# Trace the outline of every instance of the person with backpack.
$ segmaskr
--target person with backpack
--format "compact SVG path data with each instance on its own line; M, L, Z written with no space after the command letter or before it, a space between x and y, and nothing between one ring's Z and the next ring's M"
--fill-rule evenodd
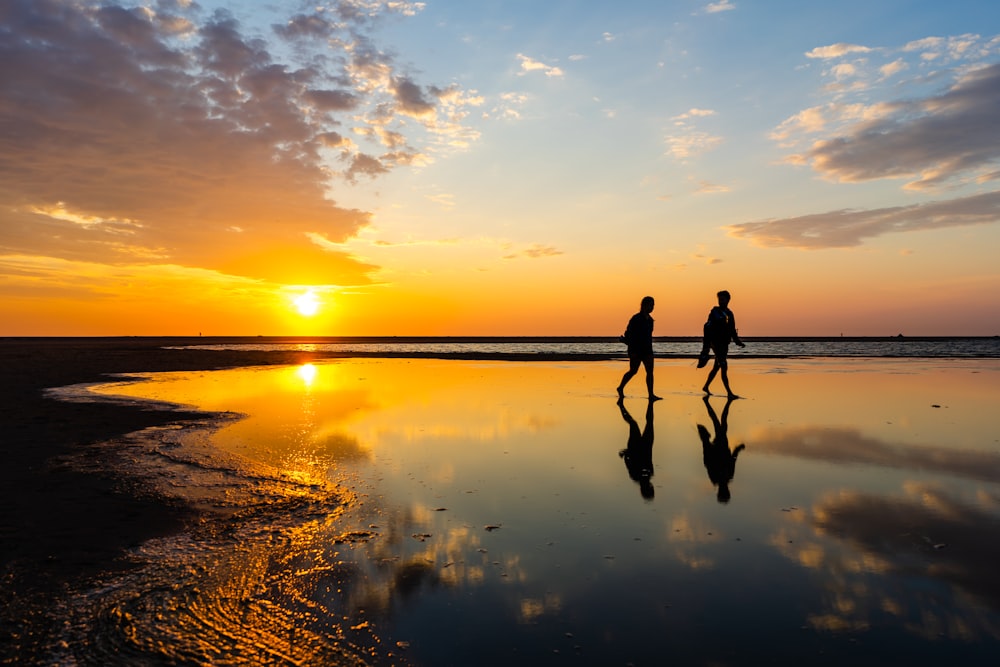
M739 444L734 450L730 449L727 432L728 428L728 414L733 397L728 397L722 412L721 421L717 416L706 395L703 400L714 427L715 434L714 438L707 428L701 424L697 424L697 429L703 446L703 461L710 480L717 488L717 499L719 503L728 503L731 498L729 483L734 479L736 462L739 455L745 448L745 444Z
M645 368L648 399L652 401L661 399L654 392L653 386L654 382L653 368L654 360L652 340L654 321L650 314L656 305L652 296L646 296L641 300L640 311L631 317L624 334L619 339L627 345L629 361L629 369L623 376L617 390L619 399L624 398L624 390L626 385L637 372L641 363Z
M728 307L731 297L729 291L723 290L717 293L718 305L713 307L703 328L703 348L699 358L698 367L704 367L707 363L710 349L714 356L714 362L703 388L704 394L710 394L710 386L716 375L721 373L722 382L729 398L739 398L730 388L728 376L728 346L731 341L741 348L745 346L738 334L733 313Z

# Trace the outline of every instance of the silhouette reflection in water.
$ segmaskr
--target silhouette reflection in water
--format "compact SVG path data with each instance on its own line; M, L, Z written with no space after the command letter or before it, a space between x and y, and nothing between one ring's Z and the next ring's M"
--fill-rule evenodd
M717 416L707 396L703 396L703 400L710 418L713 424L715 433L714 439L707 428L701 424L697 426L703 449L703 461L711 482L718 487L717 500L721 503L728 503L731 497L729 482L734 478L736 461L740 452L745 448L745 444L739 444L734 450L730 450L727 431L728 427L727 423L729 410L734 398L728 397L722 412L721 421Z
M623 399L619 398L617 402L622 416L629 426L629 433L627 447L619 452L619 456L624 460L630 478L639 484L641 497L650 502L654 496L654 490L651 480L653 473L652 450L654 439L654 417L653 412L654 400L648 400L647 405L644 428L640 430L639 425L626 408Z

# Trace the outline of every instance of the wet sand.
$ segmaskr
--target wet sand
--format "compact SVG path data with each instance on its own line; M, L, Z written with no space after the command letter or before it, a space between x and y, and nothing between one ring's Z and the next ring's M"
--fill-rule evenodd
M198 342L190 339L115 339L0 339L0 434L3 463L0 467L0 633L0 660L5 664L32 664L41 658L40 651L50 644L55 630L53 619L37 614L66 589L93 575L129 565L121 557L125 550L153 537L175 532L191 517L188 508L166 504L162 499L150 497L109 471L106 475L79 473L62 462L60 457L86 450L96 461L105 455L98 443L108 443L128 433L194 416L104 403L67 403L44 397L44 389L74 384L105 381L112 373L214 369L246 365L301 363L315 356L307 353L258 353L160 349L165 345Z

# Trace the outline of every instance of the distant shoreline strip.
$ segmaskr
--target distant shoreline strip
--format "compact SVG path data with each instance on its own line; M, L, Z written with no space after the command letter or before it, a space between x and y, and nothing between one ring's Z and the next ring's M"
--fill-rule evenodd
M267 363L275 363L278 356L291 355L295 358L423 358L513 361L599 361L624 359L627 355L626 346L614 337L274 337L104 337L82 338L0 338L0 344L10 349L29 344L40 350L48 348L128 351L140 355L156 350L174 353L224 354L247 358L249 364L255 356ZM747 348L731 348L732 358L755 359L865 358L882 359L1000 359L1000 337L898 337L837 337L746 337ZM667 360L696 359L701 348L701 337L655 337L654 342L655 357Z
M28 336L0 337L0 341L14 343L18 341L35 342L54 342L70 344L76 341L91 343L101 342L116 343L132 340L138 342L177 345L264 344L387 344L478 343L617 343L617 336L277 336L257 335L253 336L91 336L68 337L52 336ZM898 334L882 336L742 336L744 342L800 342L804 343L843 342L865 342L869 343L886 342L959 342L994 341L1000 344L1000 334L987 336L909 336ZM666 343L701 342L701 336L655 336L653 342Z

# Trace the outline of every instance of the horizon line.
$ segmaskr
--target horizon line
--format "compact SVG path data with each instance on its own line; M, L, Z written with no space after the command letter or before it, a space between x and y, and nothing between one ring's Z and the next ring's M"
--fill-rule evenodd
M215 334L209 335L195 334L139 335L125 334L93 335L0 335L0 340L119 340L126 339L149 340L189 340L200 341L237 340L267 340L272 341L293 340L300 342L313 340L354 342L392 340L397 342L444 341L466 341L483 342L512 341L593 342L618 342L618 336L612 335L470 335L458 334L436 335L303 335L259 334ZM883 335L771 335L741 336L742 340L767 342L780 341L897 340L939 340L1000 338L1000 334L957 334L934 335L920 334L913 335L900 333ZM700 341L703 336L695 335L653 336L654 342L684 341Z

